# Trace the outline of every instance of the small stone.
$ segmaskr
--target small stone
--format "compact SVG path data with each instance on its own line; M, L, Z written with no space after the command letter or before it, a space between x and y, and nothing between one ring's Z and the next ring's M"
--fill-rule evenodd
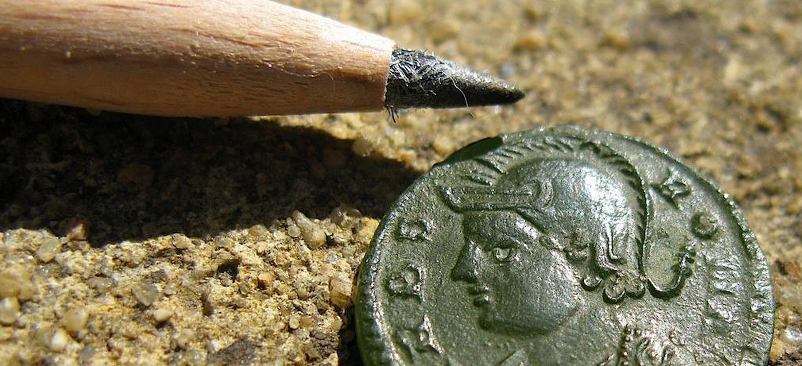
M74 308L65 313L63 320L63 325L66 330L71 334L76 334L85 328L88 320L88 313L85 308L81 307L77 307L79 308Z
M170 319L174 313L172 310L165 308L160 308L155 310L152 312L153 318L157 323L162 323Z
M432 143L432 147L435 151L437 153L443 156L446 156L452 153L456 150L456 145L452 142L450 138L444 135L439 135L441 136L436 137Z
M326 241L326 234L319 225L308 218L299 211L295 211L292 216L294 220L302 233L300 233L307 245L314 249L320 248Z
M158 289L155 285L148 283L141 283L132 289L132 293L139 303L145 306L150 306L160 297L160 293Z
M514 44L514 49L519 51L524 50L530 50L528 51L538 50L543 48L547 45L547 41L545 36L541 32L536 30L532 30L522 34L522 35L517 38Z
M67 226L69 228L66 236L68 241L86 241L88 237L90 225L88 220L84 219L77 218L73 218L68 221Z
M627 32L619 30L613 30L604 35L600 43L602 46L606 46L611 47L620 51L625 50L630 47L630 38Z
M269 237L270 233L268 229L262 224L256 224L248 229L248 233L252 236L259 239L264 239Z
M184 349L188 347L191 340L195 337L195 333L193 330L185 328L183 329L175 335L174 334L173 340L178 347Z
M371 154L374 150L374 144L370 141L364 136L360 136L354 140L352 147L352 151L356 154L360 156L367 156Z
M192 240L187 237L183 235L176 235L172 238L174 239L173 244L175 248L180 249L185 249L189 248L192 244Z
M347 215L346 214L343 210L338 207L332 210L328 217L331 222L338 226L343 227L347 219Z
M352 283L345 275L336 275L331 278L329 285L331 302L336 306L340 308L346 308L353 304L352 293Z
M20 314L20 306L18 301L16 297L9 297L3 298L0 302L0 323L7 325L15 323L18 318Z
M272 285L274 280L275 280L275 274L272 272L261 272L257 277L257 284L259 287L267 290L272 289Z
M6 298L9 297L15 297L18 299L23 301L31 299L35 291L35 288L29 271L23 265L14 265L0 273L0 297Z
M163 294L166 296L171 296L176 294L177 292L176 283L170 282L165 285L163 289Z
M287 233L290 237L295 238L297 238L301 236L301 232L300 228L296 225L294 224L290 224L287 229Z
M36 251L36 257L42 262L47 263L53 260L56 254L58 254L61 250L62 245L59 239L55 238L48 238L40 246Z
M290 317L289 322L288 324L291 329L297 329L300 325L300 316L297 314L292 314Z
M207 365L206 358L206 354L200 351L196 350L187 350L185 359L186 359L188 365L193 366Z
M50 341L48 346L51 351L58 352L64 350L69 343L70 337L67 332L63 329L59 328L53 335Z
M80 364L89 364L91 361L96 352L92 346L91 345L87 345L79 352L78 359Z
M92 277L86 281L87 285L88 285L96 290L101 293L105 293L109 291L114 285L114 281L112 279L103 277Z

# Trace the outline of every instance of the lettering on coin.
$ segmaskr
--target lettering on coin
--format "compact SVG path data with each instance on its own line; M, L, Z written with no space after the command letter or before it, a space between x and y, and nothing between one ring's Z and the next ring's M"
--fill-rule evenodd
M429 240L430 223L422 219L413 220L403 219L398 223L397 234L401 239L404 239L414 241L420 241Z
M407 349L410 355L414 358L416 353L427 353L442 354L442 349L432 331L430 322L428 316L424 315L423 319L417 327L410 329L402 329L398 331L398 337Z
M668 172L666 177L660 184L653 184L653 186L659 194L676 208L680 208L679 202L678 198L686 196L691 195L691 189L689 185L678 176L674 170Z
M410 263L405 266L393 274L387 281L387 289L391 294L404 297L413 297L422 302L421 289L424 278L424 271L418 266Z
M646 366L656 366L669 365L674 356L674 348L671 344L664 346L656 343L652 337L646 335L640 330L634 327L627 325L624 329L617 350L612 354L603 362L599 363L598 366L629 366L633 365Z

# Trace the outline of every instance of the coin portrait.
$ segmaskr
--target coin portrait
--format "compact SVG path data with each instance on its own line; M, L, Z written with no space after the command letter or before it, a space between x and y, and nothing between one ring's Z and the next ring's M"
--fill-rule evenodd
M632 138L572 126L521 132L484 140L462 149L417 180L399 199L384 218L359 274L356 319L360 350L367 365L383 365L765 365L772 335L774 306L768 268L760 248L737 207L718 188L662 150Z

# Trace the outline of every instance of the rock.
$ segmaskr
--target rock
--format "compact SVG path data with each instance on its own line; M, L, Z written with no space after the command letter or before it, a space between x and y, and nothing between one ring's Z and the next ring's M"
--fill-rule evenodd
M139 303L145 306L149 306L153 304L161 295L158 288L152 284L143 282L139 284L132 289L132 293Z
M544 48L547 44L547 40L545 36L541 32L536 30L532 30L522 34L516 40L514 44L514 50L527 50L531 51L538 50Z
M86 281L87 285L88 285L96 290L101 293L105 293L109 291L114 285L114 281L112 279L103 277L92 277Z
M85 308L81 307L77 307L67 311L62 319L64 328L71 334L76 334L80 331L84 329L88 321L88 313Z
M7 325L15 323L18 318L20 314L20 306L18 301L16 297L9 297L3 298L0 302L0 323Z
M65 349L69 342L70 337L64 329L59 328L53 335L49 342L48 346L50 350L55 352L59 352Z
M90 226L90 224L88 220L77 218L71 218L66 224L68 231L66 236L68 241L86 241L88 237Z
M154 310L152 314L153 318L156 323L162 323L170 319L174 313L172 310L165 308L161 308Z
M343 227L346 222L347 218L346 214L343 210L338 207L332 210L328 217L331 222L340 227Z
M190 342L195 336L195 332L191 329L187 329L185 328L178 332L173 336L173 340L178 347L184 349L188 347Z
M301 236L301 232L300 228L296 225L294 224L290 224L287 229L287 232L289 236L293 238L297 238Z
M315 249L319 248L325 244L326 240L326 233L318 224L308 218L302 213L296 210L291 216L300 230L300 234L304 241L310 248Z
M353 304L352 293L352 283L345 275L336 275L331 278L329 285L331 303L340 308L345 308Z
M42 262L47 263L53 260L56 254L58 254L61 250L62 245L59 239L55 238L48 238L38 248L35 253L37 258Z
M25 301L31 299L35 291L35 289L30 272L23 265L13 265L2 272L0 272L0 297L6 298L11 297L15 297L19 300Z

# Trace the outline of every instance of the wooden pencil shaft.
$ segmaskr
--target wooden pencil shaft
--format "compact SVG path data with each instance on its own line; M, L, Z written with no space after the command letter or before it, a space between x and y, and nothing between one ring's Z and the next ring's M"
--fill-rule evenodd
M383 109L388 69L393 48L392 41L305 11L264 0L0 0L0 96L105 110L168 116L266 115L375 110Z

